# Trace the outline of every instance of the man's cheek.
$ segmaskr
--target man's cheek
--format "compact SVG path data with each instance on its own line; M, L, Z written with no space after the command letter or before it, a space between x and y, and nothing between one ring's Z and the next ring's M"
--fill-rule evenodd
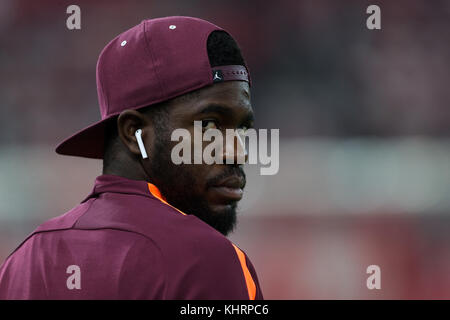
M193 185L191 186L197 195L203 195L205 191L206 181L208 174L207 169L206 171L205 165L197 165L191 164L193 165L187 165L188 174L190 175L193 182Z

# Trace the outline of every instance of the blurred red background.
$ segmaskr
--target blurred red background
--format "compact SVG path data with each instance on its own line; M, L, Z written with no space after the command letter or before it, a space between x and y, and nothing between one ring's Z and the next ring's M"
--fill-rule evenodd
M1 0L0 5L0 91L2 116L0 122L0 255L1 261L39 224L72 208L91 190L95 177L101 173L101 161L56 156L53 148L61 139L100 118L97 103L94 66L100 51L114 36L145 19L170 15L189 15L206 19L225 28L238 40L252 73L252 98L258 128L280 128L280 172L274 176L260 176L255 168L248 168L248 186L239 217L239 224L231 239L247 252L258 272L265 297L271 299L450 299L450 120L449 59L450 3L446 1L376 1L381 8L382 30L370 31L366 27L368 1L310 1L284 0L275 2L247 1L123 1ZM81 30L66 29L66 7L75 3L81 7ZM368 290L366 268L373 264L381 267L381 290Z

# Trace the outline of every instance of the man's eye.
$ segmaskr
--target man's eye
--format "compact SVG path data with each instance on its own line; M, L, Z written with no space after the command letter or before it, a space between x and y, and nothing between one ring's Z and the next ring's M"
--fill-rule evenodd
M210 120L202 120L202 125L203 131L205 131L209 129L217 129L217 125L215 120L214 120L208 119Z

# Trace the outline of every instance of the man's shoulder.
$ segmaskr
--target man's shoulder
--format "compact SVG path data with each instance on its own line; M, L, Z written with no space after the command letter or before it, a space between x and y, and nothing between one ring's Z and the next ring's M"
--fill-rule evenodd
M193 215L184 215L165 203L155 200L143 203L138 198L129 205L122 205L129 202L115 196L101 199L91 199L60 216L43 223L27 238L13 259L8 259L3 271L11 276L20 274L11 272L23 268L33 272L36 279L50 270L49 274L66 275L65 268L69 265L79 265L84 274L88 273L93 279L85 292L95 292L95 287L104 286L104 292L122 292L124 297L151 297L162 298L209 297L219 293L219 297L235 297L236 290L241 298L247 295L243 281L241 263L235 247L226 237ZM63 283L65 278L54 278L55 286ZM43 264L36 264L35 261L47 261ZM104 267L98 268L100 260ZM37 270L36 265L46 270ZM151 268L152 276L147 275Z
M132 232L145 236L164 248L180 247L184 250L190 250L207 249L208 247L217 249L222 245L230 246L229 240L216 230L194 215L186 214L164 202L157 199L133 195L121 194L113 194L96 200L91 204L84 214L79 215L72 228L86 230L115 229Z
M156 199L137 197L132 201L123 199L132 195L115 195L97 199L91 199L75 207L62 215L49 220L40 225L25 239L21 245L35 235L44 243L49 243L62 240L68 245L76 245L82 241L85 245L85 250L91 250L97 246L88 246L89 243L109 243L121 247L121 241L129 244L136 248L145 247L149 250L158 250L169 264L180 265L179 261L187 260L198 261L228 261L236 259L236 249L229 239L194 215L185 215L169 205ZM154 257L150 253L147 257ZM145 259L145 255L140 256Z
M168 254L172 251L178 252L180 250L185 253L194 254L202 251L205 256L209 251L213 254L223 254L233 249L231 242L222 234L195 216L183 214L177 209L157 199L127 194L108 194L103 197L90 199L78 205L67 212L43 223L34 230L28 238L35 234L41 233L50 234L54 232L60 233L64 238L64 230L71 230L72 234L75 230L97 232L101 230L103 235L109 232L120 231L128 232L130 237L144 237L158 246Z

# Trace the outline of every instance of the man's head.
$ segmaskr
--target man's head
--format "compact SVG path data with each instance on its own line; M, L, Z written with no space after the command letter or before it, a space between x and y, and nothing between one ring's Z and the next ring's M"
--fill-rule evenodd
M171 133L178 128L187 129L193 137L194 121L201 121L203 130L214 128L220 129L225 137L225 129L249 128L253 126L253 113L250 101L250 89L247 81L223 81L182 95L166 101L137 110L125 110L109 121L106 130L103 173L120 175L132 179L146 180L156 185L169 203L186 213L195 215L222 233L227 235L233 228L236 221L236 206L241 197L245 182L245 176L241 165L213 164L187 164L175 165L171 159L171 151L176 142L171 142ZM235 41L225 31L214 31L208 36L207 47L209 60L211 67L230 65L245 65L240 51ZM135 136L136 129L142 129L142 138L149 157L143 160ZM224 148L223 156L224 160L228 155L226 148Z

